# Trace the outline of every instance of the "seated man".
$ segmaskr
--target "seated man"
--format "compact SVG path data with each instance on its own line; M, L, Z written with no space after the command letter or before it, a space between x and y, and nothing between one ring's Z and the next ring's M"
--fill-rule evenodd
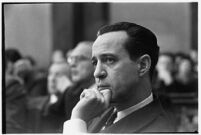
M94 69L92 64L91 63L92 46L93 42L89 41L80 41L74 49L72 49L68 56L67 60L70 66L71 71L71 75L73 83L73 86L66 90L64 94L63 100L65 116L66 120L70 119L71 114L72 110L79 100L80 98L80 94L82 93L83 89L88 88L94 87L95 80L94 79L93 75Z
M26 104L27 93L26 95L26 90L23 84L21 79L13 74L13 65L18 61L21 59L21 54L15 49L7 49L5 52L5 61L4 65L5 71L5 84L2 85L5 87L2 87L2 99L3 97L2 103L3 101L2 112L3 118L2 120L4 125L3 128L3 133L27 133L26 119L27 111Z
M92 50L92 63L95 68L94 76L96 81L97 88L89 89L85 89L80 96L80 100L73 109L71 119L65 122L63 133L67 134L72 131L76 132L109 133L137 133L174 132L175 128L161 106L159 100L153 95L152 90L151 81L153 72L158 59L159 48L157 44L156 36L149 30L137 24L125 22L121 22L111 25L105 26L98 31L98 36L93 45ZM110 120L114 117L116 113L116 119Z
M62 124L62 126L64 121L70 119L71 113L73 108L77 103L79 100L80 95L84 88L88 88L93 87L94 83L94 79L93 75L94 69L92 64L91 63L92 46L92 42L88 41L82 41L72 50L68 57L68 61L69 65L66 64L68 63L63 62L63 64L59 63L56 63L51 66L49 70L48 81L48 90L50 94L49 99L49 103L46 103L43 112L43 123L45 122L46 123L41 126L44 130L41 132L49 133L54 132L58 132L56 133L62 132L62 128L61 124ZM68 80L69 72L71 77L72 81ZM59 130L54 130L57 129Z
M58 110L63 110L62 106L57 106L56 104L60 99L67 88L72 86L72 84L70 74L70 69L69 65L65 62L60 62L58 63L54 63L50 66L48 76L48 95L46 96L32 97L29 98L28 108L29 107L30 128L33 130L29 132L36 133L57 133L61 132L62 127L63 123L65 120L65 116L64 111L60 111Z
M14 69L13 74L20 77L23 81L26 89L27 91L27 95L31 97L43 96L48 95L47 88L46 83L47 85L47 78L45 73L40 72L34 68L29 60L25 58L23 58L19 60L14 64Z

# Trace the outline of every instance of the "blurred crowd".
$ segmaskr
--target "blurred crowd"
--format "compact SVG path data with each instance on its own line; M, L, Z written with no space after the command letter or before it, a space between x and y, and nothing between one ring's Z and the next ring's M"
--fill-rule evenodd
M2 123L6 126L6 133L62 133L63 122L69 119L73 108L79 100L81 92L86 88L90 88L95 87L95 83L93 75L94 69L91 63L92 41L82 41L73 49L65 53L59 50L54 51L51 59L51 63L48 69L39 69L35 60L30 56L23 56L16 48L9 48L5 50L5 62L4 66L5 70L5 88L3 88L5 95L5 109L6 123ZM197 69L198 62L197 51L193 50L186 54L181 52L177 53L164 52L160 54L154 76L152 79L154 88L153 90L156 95L160 98L163 105L170 114L172 119L174 119L178 128L178 132L189 132L198 131L198 67Z
M198 56L197 51L193 50L191 50L188 54L186 53L180 53L182 52L176 53L164 52L160 54L156 68L155 74L153 80L153 90L159 97L160 98L163 105L170 114L172 113L172 117L175 121L175 123L178 128L178 132L187 132L198 131Z

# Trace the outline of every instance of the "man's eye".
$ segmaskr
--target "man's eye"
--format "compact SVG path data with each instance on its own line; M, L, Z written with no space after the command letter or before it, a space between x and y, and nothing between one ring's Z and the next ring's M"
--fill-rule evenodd
M115 60L114 58L107 57L106 59L105 57L105 62L108 64L112 64L116 61Z
M93 66L96 66L97 65L97 61L96 60L92 60L92 62L91 62Z

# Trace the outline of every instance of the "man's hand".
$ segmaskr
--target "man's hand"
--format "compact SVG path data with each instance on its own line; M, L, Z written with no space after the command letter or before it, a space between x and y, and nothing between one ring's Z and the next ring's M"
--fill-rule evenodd
M74 108L72 112L72 114L71 118L78 118L84 120L86 122L88 122L95 117L99 115L105 110L109 107L109 105L112 93L111 94L111 90L107 89L103 90L100 92L96 89L85 89L80 96L80 100Z

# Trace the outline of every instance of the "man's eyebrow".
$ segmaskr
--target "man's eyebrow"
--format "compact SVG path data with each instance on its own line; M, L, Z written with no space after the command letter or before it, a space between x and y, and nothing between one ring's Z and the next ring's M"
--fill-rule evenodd
M91 61L94 61L96 58L97 57L92 56Z
M104 57L111 56L115 57L116 55L112 53L103 53L105 54L100 54L99 58L100 57ZM90 59L93 60L97 58L94 56Z
M113 57L116 56L115 54L111 53L103 53L105 54L101 54L100 57L102 57L113 56Z

